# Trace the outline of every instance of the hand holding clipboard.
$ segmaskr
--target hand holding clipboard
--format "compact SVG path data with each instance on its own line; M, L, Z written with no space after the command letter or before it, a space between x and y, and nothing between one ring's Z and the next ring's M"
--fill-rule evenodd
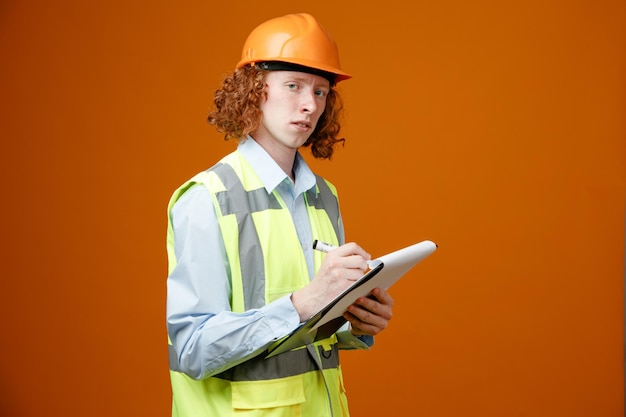
M360 297L368 296L374 288L380 287L386 290L418 263L430 255L437 249L437 245L432 241L426 240L380 257L370 261L370 269L358 280L290 334L286 337L276 342L269 347L269 357L307 344L328 337L338 330L346 321L342 314ZM320 250L332 250L332 247L320 245L317 241L315 249Z

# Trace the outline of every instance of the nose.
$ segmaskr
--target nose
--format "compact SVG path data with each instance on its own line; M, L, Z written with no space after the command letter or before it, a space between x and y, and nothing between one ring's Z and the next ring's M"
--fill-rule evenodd
M313 113L317 110L318 104L316 99L317 97L314 91L310 91L303 94L301 104L301 111L304 113L309 113L309 114Z

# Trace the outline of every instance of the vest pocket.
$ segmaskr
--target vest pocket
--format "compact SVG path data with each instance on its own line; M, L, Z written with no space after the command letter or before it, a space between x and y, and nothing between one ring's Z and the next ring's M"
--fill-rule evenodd
M275 380L253 381L236 381L231 383L233 415L240 417L251 417L259 415L270 417L297 417L301 415L301 405L305 400L303 381L301 375L296 375Z

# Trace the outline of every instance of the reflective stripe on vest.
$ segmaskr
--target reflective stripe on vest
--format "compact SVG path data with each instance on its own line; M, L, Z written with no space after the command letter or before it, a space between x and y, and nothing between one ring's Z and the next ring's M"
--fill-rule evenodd
M266 380L273 379L301 374L307 372L314 371L319 369L315 362L310 360L309 353L306 349L298 349L265 359L267 351L253 358L246 361L247 366L240 365L229 369L219 374L215 375L215 377L232 381L243 381ZM318 346L319 356L322 365L322 369L330 369L339 367L339 358L337 344L331 345L331 350L326 351L323 346ZM168 345L168 352L171 371L182 372L178 365L177 353L172 345Z
M243 284L244 309L248 310L262 307L265 303L265 278L263 264L263 256L251 213L271 209L281 209L281 205L273 194L267 194L266 190L262 188L250 191L246 191L232 167L226 164L218 164L212 170L220 179L227 190L215 194L223 216L232 214L236 216L239 232L239 255Z
M318 190L317 196L311 189L306 192L308 205L312 205L317 209L324 209L327 213L332 222L332 225L335 232L336 236L340 236L339 225L339 214L337 197L334 195L326 181L321 177L316 175L316 182Z
M254 381L267 380L299 375L308 372L314 371L319 369L315 361L311 360L309 351L305 348L291 351L265 359L266 352L241 364L214 376L231 381ZM330 369L339 367L339 358L337 344L332 346L331 350L325 351L324 347L318 346L319 357L321 361L322 369Z

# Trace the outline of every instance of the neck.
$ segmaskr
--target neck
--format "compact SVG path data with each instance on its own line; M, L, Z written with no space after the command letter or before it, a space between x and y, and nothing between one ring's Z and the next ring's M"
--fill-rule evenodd
M294 166L297 149L281 146L272 141L266 141L253 138L271 157L285 173L287 175L295 182Z

